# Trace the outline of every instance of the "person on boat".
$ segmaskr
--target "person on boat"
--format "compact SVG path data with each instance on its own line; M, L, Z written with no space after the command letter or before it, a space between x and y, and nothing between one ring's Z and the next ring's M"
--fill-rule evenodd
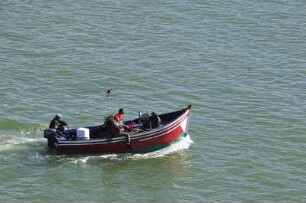
M124 113L123 108L120 108L118 112L115 114L114 115L114 119L117 123L122 124L123 122L123 115Z
M154 112L152 112L150 118L150 124L151 126L149 127L154 128L158 128L161 124L161 120L159 116Z
M65 121L61 120L61 116L60 114L56 114L52 120L51 121L49 125L50 130L51 129L54 129L59 132L63 132L65 129L65 127L68 127L69 128L68 124Z
M130 127L125 124L124 125L123 119L123 115L124 113L123 108L120 108L116 114L114 114L113 118L117 126L120 130L120 132L126 131L130 132L128 131L131 131Z
M125 132L124 131L124 124L120 124L119 122L122 122L123 118L123 110L119 109L119 112L121 117L110 116L106 117L104 124L104 125L108 134L107 138L110 142L112 139L112 137L123 136L127 137L126 138L127 149L128 148L132 148L130 142L131 141L129 133Z
M149 130L151 128L150 123L150 117L148 113L143 113L145 114L139 113L139 127L143 130Z

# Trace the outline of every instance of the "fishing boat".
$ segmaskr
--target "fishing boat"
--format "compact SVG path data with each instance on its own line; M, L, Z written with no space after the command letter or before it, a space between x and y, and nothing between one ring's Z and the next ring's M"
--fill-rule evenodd
M59 131L56 129L44 129L44 136L48 141L48 146L60 153L143 153L150 152L164 148L187 136L188 130L188 123L191 113L191 104L186 107L180 110L167 113L159 114L152 113L140 114L137 118L123 121L124 130L118 131L117 125L112 122L112 119L105 119L105 122L101 125L97 125L75 128L70 128ZM117 132L112 134L112 127Z

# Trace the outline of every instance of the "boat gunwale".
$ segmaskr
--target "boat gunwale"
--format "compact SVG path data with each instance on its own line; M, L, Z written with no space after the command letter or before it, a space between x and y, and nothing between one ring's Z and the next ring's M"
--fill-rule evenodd
M180 125L187 117L188 119L191 109L190 105L188 107L181 110L182 111L184 111L178 117L168 124L164 126L161 128L154 129L149 131L144 131L139 133L133 134L130 135L130 139L133 140L145 141L146 140L153 139L156 137L160 137L171 132L176 129L176 127ZM106 139L108 138L98 139L83 140L67 141L57 139L57 147L64 147L82 145L98 145L116 143L124 141L125 142L127 137L123 136L119 136L121 137L115 137L110 140Z

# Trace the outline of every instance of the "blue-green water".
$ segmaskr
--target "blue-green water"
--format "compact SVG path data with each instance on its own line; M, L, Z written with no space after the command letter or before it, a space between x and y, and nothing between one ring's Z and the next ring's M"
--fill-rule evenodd
M121 202L247 202L302 202L306 200L306 2L301 0L233 1L91 1L5 1L0 1L0 184L0 202L7 202L106 202L110 201ZM101 123L105 115L124 107L127 119L135 117L139 111L155 111L160 113L181 109L189 104L194 105L189 125L189 138L169 148L149 154L123 155L90 155L74 156L56 155L48 150L46 140L42 138L42 131L56 113L61 113L64 120L74 127ZM105 91L109 88L113 89L113 96L107 99Z

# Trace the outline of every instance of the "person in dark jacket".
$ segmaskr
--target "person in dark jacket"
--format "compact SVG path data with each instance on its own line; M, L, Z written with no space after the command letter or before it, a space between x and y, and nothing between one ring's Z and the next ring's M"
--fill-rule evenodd
M151 129L152 128L158 128L161 124L161 120L159 116L154 112L152 112L150 118Z
M56 114L54 118L51 121L49 125L50 130L51 129L54 129L60 132L62 132L66 129L64 128L67 127L69 128L68 124L65 121L61 120L61 116L60 114Z
M131 143L130 134L126 132L124 132L124 128L120 128L120 126L118 126L118 124L115 119L114 116L110 115L111 116L106 117L104 124L104 126L108 135L107 136L107 140L110 141L112 140L112 137L123 136L127 137L126 138L126 140L127 148L131 149L132 148Z

